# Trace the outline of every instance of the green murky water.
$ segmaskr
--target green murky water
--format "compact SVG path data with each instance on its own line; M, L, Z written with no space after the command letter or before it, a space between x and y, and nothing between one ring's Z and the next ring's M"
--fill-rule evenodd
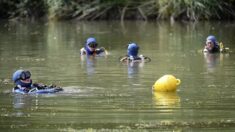
M3 131L76 131L80 130L87 131L176 131L231 131L235 129L235 53L228 54L205 55L197 50L202 49L206 36L210 34L216 35L218 40L223 42L225 46L230 47L231 51L235 51L235 24L230 22L212 23L179 23L171 24L167 22L130 22L121 23L120 22L85 22L81 23L69 22L48 23L44 24L36 23L16 23L12 22L8 23L0 22L0 129ZM47 95L16 95L11 93L11 89L13 85L11 78L13 72L21 68L31 70L33 82L53 83L63 87L65 92ZM140 48L140 54L150 57L152 61L143 65L132 65L122 64L117 61L119 57L126 54L126 45L130 42L135 42L139 44ZM110 53L108 57L86 58L81 58L79 51L87 37L92 36L97 38L99 45L105 47ZM176 93L152 93L151 87L157 79L166 74L173 74L182 81Z

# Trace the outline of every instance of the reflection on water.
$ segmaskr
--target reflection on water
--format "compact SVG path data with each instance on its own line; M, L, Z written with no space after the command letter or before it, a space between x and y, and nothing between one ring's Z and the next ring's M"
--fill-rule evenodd
M229 59L229 55L230 57L229 53L217 53L213 54L209 53L204 53L204 57L206 65L206 67L209 73L213 73L217 71L215 70L219 68L217 67L221 67L223 63L224 60L225 62L225 59Z
M17 117L22 116L26 116L30 113L25 112L28 110L26 109L37 110L38 108L38 102L37 95L32 96L28 95L14 94L13 97L13 107L15 110L15 114Z
M97 58L93 56L88 56L85 55L81 56L81 64L83 68L85 66L86 71L87 75L91 75L95 74L95 70Z
M204 53L204 57L206 62L206 67L207 65L208 72L212 72L213 73L218 65L219 65L220 61L220 54L214 54L208 53Z
M154 94L153 99L155 103L156 107L157 108L161 109L168 108L180 108L180 98L177 94L176 92L153 92L153 96Z
M128 69L127 67L128 71L128 78L133 78L137 76L138 76L139 72L139 70L143 68L144 66L144 62L131 62L127 64Z

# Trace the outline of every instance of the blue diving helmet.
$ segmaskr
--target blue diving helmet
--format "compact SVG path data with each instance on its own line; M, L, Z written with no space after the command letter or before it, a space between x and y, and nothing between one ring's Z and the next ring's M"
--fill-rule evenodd
M13 74L12 79L16 85L20 85L22 87L31 87L32 84L32 80L29 78L31 77L31 73L28 71L20 70L18 70ZM28 79L30 79L30 81L31 82L25 82L23 81Z
M211 42L215 45L217 45L215 36L211 35L209 35L206 40L206 43Z
M94 51L90 50L90 48L95 48L93 49L97 48L98 44L96 41L96 39L92 37L91 37L87 39L85 45L85 49L88 55L91 55L95 53L95 49Z
M138 54L139 46L135 43L130 43L129 45L128 43L127 55L130 56L136 57Z

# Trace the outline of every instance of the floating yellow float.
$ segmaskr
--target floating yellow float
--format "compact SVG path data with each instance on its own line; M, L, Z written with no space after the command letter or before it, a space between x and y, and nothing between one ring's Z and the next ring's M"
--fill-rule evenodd
M163 76L155 82L155 83L152 88L153 88L153 91L166 92L172 92L176 91L177 86L181 83L180 79L176 79L173 75L165 75Z

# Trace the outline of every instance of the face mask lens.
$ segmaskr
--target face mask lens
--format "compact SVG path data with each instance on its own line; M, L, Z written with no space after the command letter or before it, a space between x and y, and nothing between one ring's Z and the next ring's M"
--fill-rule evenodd
M20 76L20 79L23 80L29 79L31 77L31 73L28 71L23 71Z
M87 45L92 48L96 48L98 44L94 42L90 43Z
M31 73L28 71L25 72L26 78L27 79L29 79L31 77Z

